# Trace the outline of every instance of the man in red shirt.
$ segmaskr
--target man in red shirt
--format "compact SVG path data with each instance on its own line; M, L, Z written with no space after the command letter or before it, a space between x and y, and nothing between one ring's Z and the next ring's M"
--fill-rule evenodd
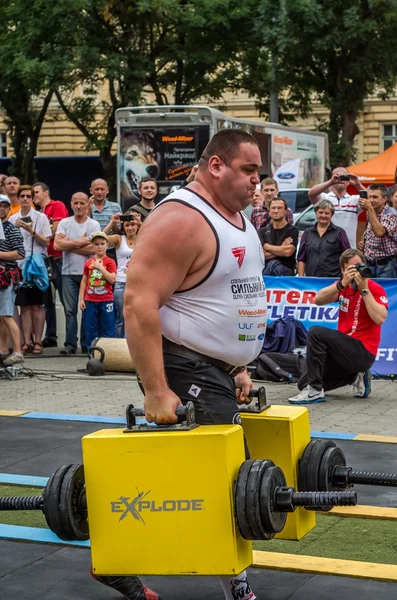
M53 256L57 265L58 275L51 282L59 295L62 302L61 281L62 259L62 252L54 249L54 239L60 221L69 216L68 211L64 203L60 201L55 201L50 198L50 188L44 183L38 182L33 185L33 199L34 203L48 218L51 226L52 236L48 250L48 256ZM57 347L56 318L56 313L55 294L53 294L54 303L45 308L46 318L46 332L45 337L42 341L43 347Z
M364 278L357 269L357 265L365 263L365 256L360 250L348 249L341 254L340 261L342 276L337 282L319 291L314 300L316 305L322 305L339 300L338 330L315 326L309 329L307 341L307 372L303 374L298 383L299 395L288 399L291 404L312 404L326 401L324 392L353 383L355 397L367 398L371 390L371 374L369 370L375 360L381 336L381 326L387 318L388 301L384 288L374 281Z

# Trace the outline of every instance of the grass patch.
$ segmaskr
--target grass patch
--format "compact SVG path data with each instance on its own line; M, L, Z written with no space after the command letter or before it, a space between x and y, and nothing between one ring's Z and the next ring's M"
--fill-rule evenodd
M34 510L32 511L0 511L0 521L2 524L6 524L44 528L48 528L43 514L41 510ZM42 494L41 488L33 487L27 487L4 485L0 485L0 496L38 496Z
M254 549L259 550L284 553L361 561L388 564L396 564L397 536L397 522L382 520L327 516L316 515L317 526L300 541L291 541L274 539L269 541L259 541L253 542Z
M282 540L259 541L253 542L254 549L259 550L292 554L313 556L389 564L396 564L397 548L397 521L316 515L317 526L299 542ZM0 522L4 524L47 528L45 518L41 511L0 511ZM0 485L0 496L17 496L41 495L42 489L16 486Z

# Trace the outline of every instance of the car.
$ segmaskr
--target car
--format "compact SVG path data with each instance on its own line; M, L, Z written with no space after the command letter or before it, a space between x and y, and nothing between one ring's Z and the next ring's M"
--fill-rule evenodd
M294 219L294 224L299 229L300 235L306 230L316 224L317 222L313 204L311 204L300 214Z
M309 188L298 188L296 189L279 191L279 197L285 199L289 207L294 214L294 220L304 211L305 211L307 207L312 206L308 196ZM252 205L248 205L248 207L244 209L244 213L249 219L253 209Z
M308 196L309 188L296 188L298 189L286 190L279 190L279 196L285 199L289 207L294 214L295 218L311 205L311 203Z

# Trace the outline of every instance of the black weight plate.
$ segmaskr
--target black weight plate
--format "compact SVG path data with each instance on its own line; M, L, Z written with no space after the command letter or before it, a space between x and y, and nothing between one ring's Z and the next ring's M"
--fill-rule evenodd
M335 446L327 449L324 453L321 460L319 470L318 477L319 491L328 491L339 490L342 488L332 484L332 475L333 471L336 466L346 466L346 461L344 453L340 448Z
M330 440L316 440L312 447L308 463L306 475L306 483L307 489L302 491L319 491L318 477L321 460L324 453L327 449L331 447L335 447L335 443Z
M264 529L272 536L267 539L271 539L275 534L280 532L284 527L286 522L287 514L283 512L278 511L276 503L276 488L286 486L286 480L283 472L279 467L273 466L267 469L263 475L261 483L260 494L260 510Z
M49 528L59 537L61 538L63 527L60 519L59 506L62 482L65 474L72 465L65 465L58 468L50 477L43 492L43 498L44 502L43 509L44 515Z
M249 518L246 512L246 506L247 484L248 477L253 464L256 461L250 460L245 460L240 467L235 487L235 492L234 496L235 502L235 516L239 531L243 538L250 540L254 539L252 531L249 524Z
M298 462L298 491L307 491L306 479L306 475L308 467L308 463L310 456L312 448L317 440L313 440L308 443L301 457Z
M60 519L63 529L61 539L72 541L74 540L83 541L89 539L88 522L87 511L85 497L85 488L84 469L83 465L72 465L65 474L62 483L59 508L60 510ZM81 501L84 496L84 505Z
M269 537L269 533L263 528L262 520L260 512L260 486L263 475L267 468L275 465L271 460L255 460L248 475L246 499L246 513L253 536L253 540L264 540L271 539L273 535Z

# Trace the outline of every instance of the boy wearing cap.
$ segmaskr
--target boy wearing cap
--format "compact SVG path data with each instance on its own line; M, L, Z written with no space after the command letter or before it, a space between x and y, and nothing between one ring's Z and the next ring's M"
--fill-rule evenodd
M100 231L93 234L91 238L92 247L95 253L94 257L89 259L85 262L82 279L80 287L80 309L85 312L86 337L87 347L90 348L92 341L98 337L115 337L115 325L113 285L116 278L117 267L115 261L107 256L108 240L107 235Z

